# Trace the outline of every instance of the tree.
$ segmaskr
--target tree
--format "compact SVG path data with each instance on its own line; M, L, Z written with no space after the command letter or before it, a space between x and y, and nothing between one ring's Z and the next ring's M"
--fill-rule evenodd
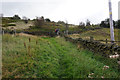
M109 18L108 18L103 21L101 21L100 26L106 28L110 28ZM113 24L115 28L116 24L116 23L113 19Z
M50 22L52 21L48 18L46 18L45 20L46 22Z
M84 28L85 27L85 23L84 22L80 22L78 28Z
M120 20L116 21L116 28L119 28L120 30Z
M24 16L23 15L23 20L27 25L28 21L28 18Z
M36 17L35 21L34 22L35 27L40 28L44 25L44 17L43 16L41 17Z
M87 18L86 22L86 26L90 26L91 25L89 20Z
M100 26L102 27L106 27L105 21L101 21Z
M30 18L28 18L28 21L30 21Z
M13 18L13 19L17 20L21 19L18 15L14 15Z
M59 21L56 23L60 24L64 24L62 25L66 24L64 21Z
M42 16L41 15L40 20L44 22L44 17Z

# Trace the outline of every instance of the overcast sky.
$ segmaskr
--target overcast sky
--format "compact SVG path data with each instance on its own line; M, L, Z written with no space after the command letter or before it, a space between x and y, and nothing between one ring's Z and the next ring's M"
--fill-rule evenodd
M44 16L45 18L49 18L53 21L60 21L58 20L66 21L67 19L68 23L75 24L80 24L78 23L82 21L85 22L88 18L91 22L92 23L96 24L101 22L101 20L103 20L109 17L109 11L108 4L108 0L2 0L1 2L0 0L0 5L2 9L2 12L0 8L0 13L2 13L5 15L3 16L13 16L14 14L18 14L22 19L22 16L25 16L31 19L35 18L37 16ZM120 1L120 0L111 0L112 2L113 18L115 20L119 19L118 18L118 1ZM2 7L1 5L2 3Z

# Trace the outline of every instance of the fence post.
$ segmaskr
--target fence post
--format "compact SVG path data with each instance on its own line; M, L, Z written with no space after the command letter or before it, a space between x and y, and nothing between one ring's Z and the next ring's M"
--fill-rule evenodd
M107 45L108 41L106 38L106 43Z
M16 35L16 30L14 30L15 33L14 34Z
M36 46L38 42L36 39Z
M90 37L90 41L93 41L94 39L91 35Z
M31 38L29 38L29 44L31 42Z

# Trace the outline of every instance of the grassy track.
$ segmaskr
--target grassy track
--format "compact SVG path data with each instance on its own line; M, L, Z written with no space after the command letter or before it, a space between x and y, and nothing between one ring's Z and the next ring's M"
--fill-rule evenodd
M90 77L101 78L101 76L104 76L106 78L110 78L114 77L115 78L120 76L120 73L116 70L118 69L112 68L113 64L109 59L105 59L102 57L96 54L97 55L93 55L93 53L86 50L78 50L76 46L76 45L73 44L64 40L64 38L58 37L54 38L44 37L31 37L30 43L29 41L29 37L22 36L12 37L11 35L7 34L6 33L3 37L3 55L2 53L3 60L2 58L3 66L3 78L31 78L29 77L36 78L88 78L88 76L90 73L94 73L94 75ZM106 65L110 66L110 68L106 70L103 70L103 66ZM37 45L36 43L37 40Z

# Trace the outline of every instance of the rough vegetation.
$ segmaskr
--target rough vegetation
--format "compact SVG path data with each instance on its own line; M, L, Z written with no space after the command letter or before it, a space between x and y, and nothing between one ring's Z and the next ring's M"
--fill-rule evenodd
M52 21L48 18L44 19L43 15L40 19L39 17L33 20L29 20L26 16L23 20L17 15L12 16L14 17L3 17L2 20L2 27L4 31L5 34L3 34L2 41L3 42L2 49L2 77L5 78L120 78L120 73L118 69L118 64L116 63L117 59L113 59L107 58L95 53L99 53L97 49L101 49L102 48L101 53L105 54L103 53L111 54L111 49L110 47L108 52L104 52L107 51L107 50L103 44L99 43L92 43L88 40L84 40L82 39L87 39L91 36L96 40L104 40L106 39L110 40L110 33L108 28L103 28L104 26L95 25L91 25L89 20L87 20L88 25L87 23L85 26L85 24L81 22L80 25L78 25L68 24L63 21L60 21L56 22ZM55 29L56 29L59 28L61 33L62 33L61 36L68 28L69 33L69 37L72 37L72 39L66 38L58 36L56 37L55 33ZM118 40L118 30L120 29L115 29L115 40ZM78 38L80 39L76 39L82 42L81 43L76 45L77 41L75 40L75 43L73 38ZM99 45L103 47L100 47L96 48L97 47L91 44L93 44ZM16 31L16 35L12 34ZM92 51L95 49L96 51L97 52ZM85 46L81 46L80 44L84 45ZM25 34L25 33L29 33L30 34ZM72 41L73 43L69 42ZM84 48L87 47L88 49ZM92 50L90 49L93 48Z
M91 52L86 50L78 49L77 50L77 46L67 41L64 40L66 39L59 37L54 38L46 37L35 37L31 36L31 37L21 35L15 36L17 37L7 34L6 33L3 37L3 56L2 54L3 60L2 59L3 63L3 78L118 78L120 74L117 70L118 69L113 68L113 64L111 64L111 60L110 59L106 59L100 55L94 54ZM105 66L109 66L109 68L105 68Z
M69 37L78 38L89 39L90 37L90 36L94 38L94 40L107 40L105 39L111 40L110 37L110 28L100 28L102 29L91 30L83 32L79 34L74 35L76 34L69 35L71 36ZM115 36L115 40L118 41L119 40L118 37L119 39L119 35L118 32L119 34L119 29L114 29Z
M36 19L32 20L30 20L25 17L25 20L24 18L22 19L21 20L18 15L17 17L16 15L12 17L3 17L2 20L2 26L4 31L5 29L5 32L10 32L12 28L13 30L13 27L16 31L17 32L24 32L22 31L29 33L34 33L32 34L38 33L36 34L40 33L44 33L47 32L54 33L55 29L59 29L61 32L65 32L66 30L66 25L68 28L69 34L77 32L80 33L80 32L84 32L84 31L93 29L100 28L98 25L90 25L90 22L88 22L89 24L89 26L83 26L85 27L78 25L69 24L63 21L60 21L56 22L52 21L48 18L44 19L43 15L42 17L37 17ZM27 24L26 22L27 20Z

